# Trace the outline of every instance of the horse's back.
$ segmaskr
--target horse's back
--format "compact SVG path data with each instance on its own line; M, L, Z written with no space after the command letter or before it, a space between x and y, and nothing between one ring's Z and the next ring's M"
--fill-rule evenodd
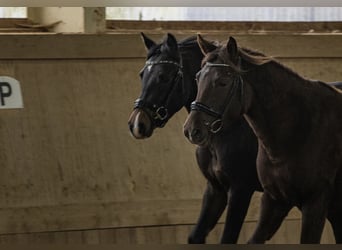
M342 82L330 82L329 84L337 88L342 90Z

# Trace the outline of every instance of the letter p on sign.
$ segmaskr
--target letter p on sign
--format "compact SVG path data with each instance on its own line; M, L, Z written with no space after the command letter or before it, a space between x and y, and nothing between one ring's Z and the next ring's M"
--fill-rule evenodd
M23 104L21 91L20 84L17 80L11 77L5 76L0 76L0 109L8 109L23 108Z

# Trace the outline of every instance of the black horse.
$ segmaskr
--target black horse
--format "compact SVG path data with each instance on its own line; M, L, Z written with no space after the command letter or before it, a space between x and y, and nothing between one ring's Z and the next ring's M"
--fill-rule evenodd
M206 190L204 194L201 212L197 223L188 239L189 243L204 243L207 235L213 229L226 206L228 205L225 227L221 240L222 243L236 243L250 202L251 197L254 191L263 191L258 180L256 171L257 139L243 117L229 127L218 131L220 123L212 124L209 144L204 146L198 146L196 150L196 158L201 171L208 181ZM173 35L169 34L162 43L157 44L142 33L143 40L147 51L147 59L146 64L140 74L142 79L142 89L140 97L136 102L128 123L132 135L138 139L143 139L151 136L155 128L164 126L171 117L184 106L189 112L191 103L195 98L197 93L196 74L200 69L203 55L194 37L185 39L178 44ZM195 139L198 135L195 131L190 136Z
M204 243L207 235L213 229L224 210L228 206L225 226L221 241L223 243L236 243L254 190L262 191L261 186L258 180L256 171L257 139L243 117L228 128L216 131L218 124L212 124L210 144L203 146L199 146L196 150L196 158L201 171L208 181L206 190L204 194L201 212L197 223L188 239L189 243ZM146 64L141 72L142 84L142 91L139 99L135 102L135 106L128 123L133 137L141 139L151 136L155 128L164 126L168 119L184 106L189 112L191 103L197 94L196 75L200 68L203 55L197 43L195 38L188 38L178 44L173 35L169 34L161 44L156 43L142 34L143 39L148 52ZM196 138L196 131L191 136Z
M331 222L337 244L342 242L342 108L342 91L330 86L326 83L306 79L269 57L255 51L238 47L235 39L231 37L226 45L215 46L198 35L199 45L206 54L201 71L198 75L198 91L196 99L191 106L192 110L184 126L185 132L190 135L195 130L198 136L195 140L188 136L190 141L200 145L204 145L211 142L208 124L220 122L222 128L245 117L258 138L258 150L257 165L258 175L264 189L261 205L261 212L257 227L249 243L262 243L272 237L291 208L297 206L302 212L302 220L301 243L319 243L326 218Z
M339 89L342 89L342 82L332 82L330 83L329 84Z

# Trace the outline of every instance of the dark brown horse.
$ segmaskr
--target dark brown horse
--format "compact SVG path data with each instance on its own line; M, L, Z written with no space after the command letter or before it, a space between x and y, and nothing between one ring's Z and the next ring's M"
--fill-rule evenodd
M189 243L204 243L207 235L213 229L224 210L227 206L227 213L224 231L221 239L221 243L236 243L254 190L262 191L261 186L258 180L256 171L257 139L245 120L241 118L229 127L213 133L210 141L207 145L199 146L196 150L196 159L203 174L208 181L206 190L204 194L201 212L198 220L188 239ZM147 63L141 72L142 90L139 98L135 103L135 107L129 119L129 127L132 135L138 139L143 139L151 136L155 128L164 126L173 115L184 106L190 112L190 104L195 98L197 91L197 86L195 80L196 73L200 70L203 55L197 43L196 38L188 38L178 44L174 36L168 34L164 41L158 44L142 34L144 43L147 49ZM216 127L212 125L212 130L215 132ZM197 136L194 132L193 137Z
M264 190L261 207L261 212L257 227L249 243L262 243L271 238L277 230L292 207L297 206L302 212L302 222L301 243L319 243L326 218L331 222L337 244L342 242L342 92L326 83L304 79L296 73L272 59L254 51L238 47L234 38L230 38L226 46L217 46L198 35L198 41L202 50L206 55L203 61L203 67L198 76L198 91L196 100L192 105L192 110L184 126L185 134L189 135L196 131L197 136L195 140L189 136L190 140L201 145L206 145L210 137L210 124L219 124L222 129L245 117L255 133L258 139L257 171Z

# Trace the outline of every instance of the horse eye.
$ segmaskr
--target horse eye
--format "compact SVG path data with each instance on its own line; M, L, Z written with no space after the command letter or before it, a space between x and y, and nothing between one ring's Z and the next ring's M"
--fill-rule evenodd
M231 71L227 71L227 75L230 77L234 75L235 73Z
M166 78L165 77L163 74L160 74L158 77L159 81L165 81Z
M215 85L220 86L222 87L227 86L227 82L224 80L220 79L220 80L215 81Z

